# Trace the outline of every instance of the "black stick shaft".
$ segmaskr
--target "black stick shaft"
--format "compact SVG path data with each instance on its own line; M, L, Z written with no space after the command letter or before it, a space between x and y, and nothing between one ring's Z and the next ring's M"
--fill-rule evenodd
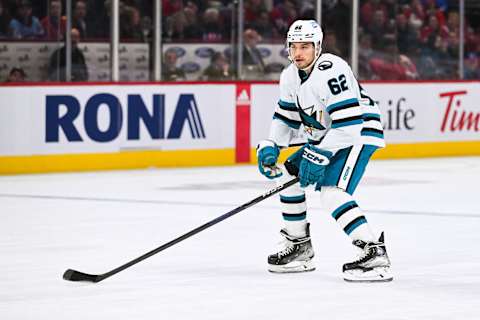
M156 248L135 259L128 262L104 274L95 276L94 282L99 282L120 272L152 256L184 240L216 224L248 208L287 188L298 182L300 178L295 178L295 179L268 191L260 196L206 223Z

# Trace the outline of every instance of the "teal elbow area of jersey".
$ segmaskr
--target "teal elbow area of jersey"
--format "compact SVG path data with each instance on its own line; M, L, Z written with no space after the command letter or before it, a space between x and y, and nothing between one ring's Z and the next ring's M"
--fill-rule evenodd
M377 129L369 128L363 128L361 132L361 135L364 136L369 136L373 137L382 138L383 140L384 136L383 131Z
M279 107L284 110L289 111L297 111L297 108L295 103L283 101L284 100L279 100L278 103Z
M365 223L367 223L367 221L365 217L363 216L357 218L350 223L344 228L344 232L348 235L350 235L356 228Z
M357 125L364 123L362 119L355 119L357 120L343 121L345 122L340 121L336 122L332 122L332 123L331 127L335 129L336 128L348 126Z
M273 119L275 119L279 120L283 122L290 127L295 129L299 129L301 123L298 121L292 120L278 113L275 113L273 117Z
M345 100L329 105L326 110L330 114L336 111L346 108L359 105L358 99L354 98L349 99Z
M384 135L380 133L374 132L367 132L365 133L361 133L362 136L369 136L383 139L384 137Z
M381 118L379 114L371 113L364 113L362 116L363 120L366 121L375 120L380 121L381 119Z
M292 214L282 213L283 219L287 221L301 221L306 219L306 212L303 212L299 214Z

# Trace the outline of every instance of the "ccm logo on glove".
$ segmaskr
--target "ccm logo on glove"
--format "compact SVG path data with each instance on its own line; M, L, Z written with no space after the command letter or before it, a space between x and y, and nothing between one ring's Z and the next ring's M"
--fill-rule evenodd
M303 153L302 157L313 163L320 165L328 165L330 161L329 160L327 157L313 152L309 149L305 148L303 151Z

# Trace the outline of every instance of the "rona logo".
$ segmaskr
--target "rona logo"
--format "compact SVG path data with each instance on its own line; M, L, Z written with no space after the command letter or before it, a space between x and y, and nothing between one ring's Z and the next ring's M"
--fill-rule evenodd
M206 138L205 132L195 98L193 94L180 94L169 129L166 135L165 116L165 94L152 94L152 107L150 112L140 94L131 94L127 96L126 116L119 100L115 95L102 93L93 95L82 110L79 100L75 97L70 95L47 95L46 100L46 142L59 142L60 132L62 130L68 142L85 141L78 130L79 124L83 123L84 131L91 140L98 142L109 142L114 140L118 137L125 121L128 140L140 140L140 124L143 123L148 133L152 139L180 139L185 123L189 126L191 137L195 139ZM107 107L107 112L100 114L100 106ZM103 119L108 118L107 125L103 121L100 127L99 118ZM83 110L83 119L77 119Z

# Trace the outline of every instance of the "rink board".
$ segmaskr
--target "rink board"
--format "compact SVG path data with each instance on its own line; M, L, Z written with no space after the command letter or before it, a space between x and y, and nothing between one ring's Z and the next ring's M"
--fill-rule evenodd
M255 162L255 146L258 141L267 137L273 111L278 99L279 89L275 82L186 83L120 83L110 84L90 83L66 85L62 84L35 84L28 86L5 86L0 88L0 174L158 167L225 165ZM373 82L363 84L366 90L381 108L388 147L375 154L378 159L464 155L480 155L480 82L432 82L388 83ZM282 157L286 157L292 151L287 151Z
M210 84L163 85L144 83L133 85L98 85L62 86L58 85L21 87L22 86L0 87L0 173L23 173L134 168L221 165L231 165L235 163L235 141L234 137L235 109L230 106L235 99L235 84L219 85Z

